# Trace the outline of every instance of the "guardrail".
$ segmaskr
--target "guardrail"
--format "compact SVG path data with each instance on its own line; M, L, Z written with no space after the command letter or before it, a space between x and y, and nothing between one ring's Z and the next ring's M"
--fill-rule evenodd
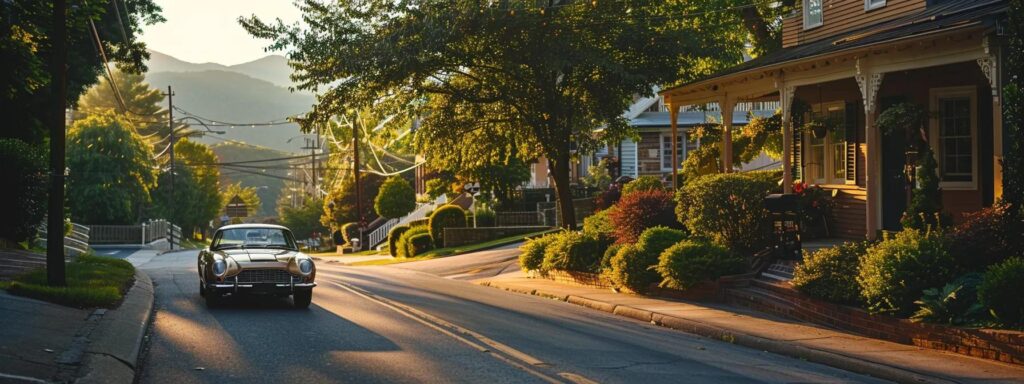
M64 236L64 251L66 256L76 257L89 251L90 228L79 224L72 223L72 232ZM37 231L36 244L42 248L46 248L48 234L45 222Z
M89 244L130 244L147 245L160 240L166 240L172 244L180 243L182 236L181 228L165 220L152 220L136 225L91 225L91 234L88 240Z

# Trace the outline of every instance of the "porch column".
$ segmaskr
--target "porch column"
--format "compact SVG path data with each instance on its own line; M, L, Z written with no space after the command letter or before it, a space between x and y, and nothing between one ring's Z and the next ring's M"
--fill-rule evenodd
M1001 162L1003 157L1003 135L1002 112L1000 96L1001 84L998 63L999 57L995 51L994 46L989 43L989 39L983 40L983 47L986 55L976 60L982 72L988 80L991 88L993 116L992 122L993 124L993 145L992 149L993 159L993 188L994 200L997 201L1002 197L1003 191L1003 174Z
M793 98L795 93L795 87L786 85L783 81L777 84L779 91L779 96L781 111L781 124L784 153L782 157L783 175L783 193L792 193L793 178L791 153L793 144L793 135L791 111Z
M866 211L866 234L868 239L874 239L881 226L881 181L882 177L881 162L881 147L880 133L875 126L875 122L877 114L877 94L882 82L884 73L876 73L864 62L857 60L855 79L859 86L864 101L865 115L865 141L867 145L867 153L865 178L867 190Z
M678 152L678 124L677 122L679 110L679 106L669 101L667 105L668 105L670 116L671 138L671 151L672 173L672 183L673 191L679 187L678 180L678 169L679 165Z
M722 148L721 152L723 173L731 173L733 170L732 164L733 152L731 133L733 125L733 111L735 100L726 95L719 100L719 104L722 118Z

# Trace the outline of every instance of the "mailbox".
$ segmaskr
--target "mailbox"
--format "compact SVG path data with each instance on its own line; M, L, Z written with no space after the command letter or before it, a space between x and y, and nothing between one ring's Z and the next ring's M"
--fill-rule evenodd
M764 200L764 205L772 222L773 240L772 248L775 257L785 260L802 260L802 246L800 237L801 229L800 221L801 207L799 196L792 194L770 194Z

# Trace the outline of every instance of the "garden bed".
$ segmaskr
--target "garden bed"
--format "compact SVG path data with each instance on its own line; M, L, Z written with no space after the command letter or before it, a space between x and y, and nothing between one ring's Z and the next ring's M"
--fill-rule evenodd
M89 255L81 255L76 260L66 264L66 287L52 287L46 284L47 279L45 269L38 269L17 277L13 281L0 283L0 287L15 295L23 296L72 307L83 308L99 307L110 308L116 307L134 281L134 267L125 260Z

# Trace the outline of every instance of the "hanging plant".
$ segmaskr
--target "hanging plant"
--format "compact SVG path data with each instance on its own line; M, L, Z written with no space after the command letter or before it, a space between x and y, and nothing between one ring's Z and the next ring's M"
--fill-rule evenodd
M876 123L883 135L905 134L909 131L920 130L924 125L926 114L923 108L913 103L900 103L889 107L878 116Z
M803 126L803 130L811 133L812 136L816 139L821 139L825 137L827 133L828 129L826 122L820 119L816 118L810 118Z

